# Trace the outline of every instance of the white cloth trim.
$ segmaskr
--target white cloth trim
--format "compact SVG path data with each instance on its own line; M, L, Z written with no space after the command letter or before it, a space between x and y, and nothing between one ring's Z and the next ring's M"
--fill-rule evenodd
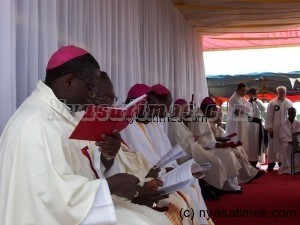
M110 196L110 192L107 181L105 179L101 179L101 180L98 191L96 193L92 208L90 210L88 214L84 220L81 224L82 225L104 225L115 224L116 222L116 216L114 208L114 205Z

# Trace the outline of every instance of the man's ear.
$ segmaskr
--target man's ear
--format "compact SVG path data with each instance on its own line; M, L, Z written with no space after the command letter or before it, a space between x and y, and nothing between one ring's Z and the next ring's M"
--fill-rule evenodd
M76 77L71 73L70 73L66 75L65 74L64 86L63 86L66 91L67 91L71 88L72 84L72 83Z

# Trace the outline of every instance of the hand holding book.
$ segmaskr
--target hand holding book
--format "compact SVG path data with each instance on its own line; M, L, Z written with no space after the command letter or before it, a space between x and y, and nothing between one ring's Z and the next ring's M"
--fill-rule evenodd
M179 144L177 144L165 155L154 165L154 169L157 168L162 168L174 160L175 160L182 157L186 156L186 152L181 148Z
M134 119L137 114L147 95L144 95L131 102L123 108L109 107L98 106L92 105L88 106L87 110L69 138L72 139L84 140L93 141L104 141L101 137L102 133L103 134L111 136L115 130L119 132L129 125L130 122Z
M162 176L161 179L163 182L163 187L158 190L162 191L167 194L170 193L180 190L188 186L193 182L194 178L193 174L197 174L197 178L199 176L203 178L204 176L203 172L210 168L210 164L209 163L205 163L203 167L195 162L193 159L191 159L178 167L167 173Z

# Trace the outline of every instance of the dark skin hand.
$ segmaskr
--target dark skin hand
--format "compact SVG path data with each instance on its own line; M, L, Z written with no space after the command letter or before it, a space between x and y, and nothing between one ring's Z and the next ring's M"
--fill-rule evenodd
M161 170L160 168L154 168L156 169L153 168L152 167L148 173L145 178L152 177L153 178L157 178L159 173Z
M133 198L132 203L137 204L144 205L149 207L152 208L153 204L153 203L157 203L158 201L169 197L168 195L163 195L163 193L159 191L158 192L158 188L162 186L163 182L157 179L154 179L149 182L145 182L143 187L142 187L138 190L139 194L137 197Z
M151 168L149 172L148 173L145 178L152 177L152 178L156 178L158 177L158 173L162 170L159 168ZM164 168L166 169L166 173L174 169L175 168L169 167Z
M134 199L134 195L136 195L137 191L138 191L142 188L139 184L140 180L136 177L132 175L124 173L121 173L114 175L106 179L109 187L110 189L111 194L114 194L120 197L122 197L132 200L130 199Z
M240 110L236 109L234 112L235 115L238 116L242 113Z
M273 138L273 132L269 132L270 138Z
M96 145L101 148L101 162L105 167L107 171L113 164L114 160L114 158L117 154L121 146L121 137L119 133L115 131L112 136L104 135L101 136L104 141L102 142L96 142Z
M145 182L144 185L145 186L148 188L150 188L152 190L156 191L161 187L163 186L163 182L161 180L157 179L154 179L148 182Z
M139 196L133 199L131 202L135 204L144 205L149 207L152 208L154 202L156 204L157 202L161 200L169 197L169 195L158 195L156 196L142 196L144 197Z

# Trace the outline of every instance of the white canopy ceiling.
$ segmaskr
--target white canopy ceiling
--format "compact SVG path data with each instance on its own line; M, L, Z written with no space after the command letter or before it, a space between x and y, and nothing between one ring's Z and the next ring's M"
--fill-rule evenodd
M175 6L182 14L194 27L198 31L206 35L217 34L251 32L282 31L286 29L290 29L294 27L299 27L300 21L300 0L172 0Z
M300 45L300 0L172 0L175 6L189 23L199 32L203 35L203 46L204 50L237 49L285 46L289 46Z

